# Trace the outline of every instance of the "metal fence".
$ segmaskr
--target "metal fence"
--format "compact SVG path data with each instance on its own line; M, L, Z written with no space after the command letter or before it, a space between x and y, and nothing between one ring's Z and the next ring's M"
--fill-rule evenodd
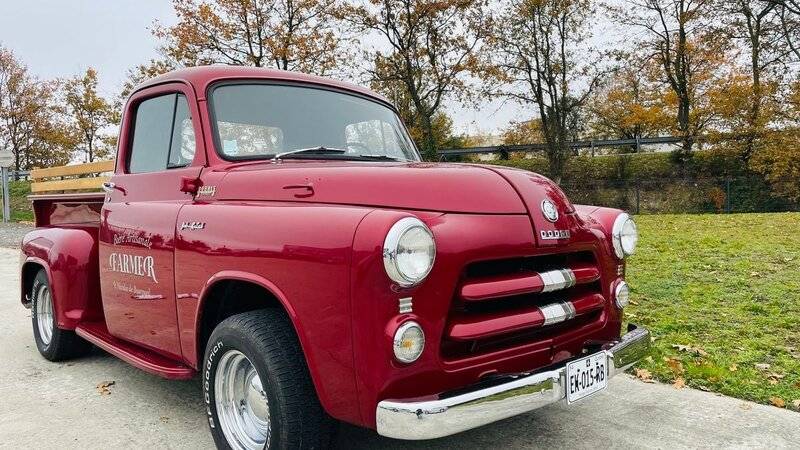
M623 181L592 180L577 182L565 182L561 186L573 203L599 205L619 208L638 214L681 213L731 213L800 211L800 202L794 201L775 195L772 188L764 179L756 177L739 177L734 178L670 179L635 179ZM798 180L784 180L788 183Z
M629 139L591 140L572 141L567 144L572 150L588 149L591 155L595 156L595 149L608 148L628 148L635 152L640 152L642 146L673 144L681 142L682 138L671 136L654 137ZM502 159L508 159L509 153L520 152L543 152L549 147L544 143L532 143L530 144L485 146L464 148L442 149L436 153L441 160L447 160L452 157L486 154L499 154Z

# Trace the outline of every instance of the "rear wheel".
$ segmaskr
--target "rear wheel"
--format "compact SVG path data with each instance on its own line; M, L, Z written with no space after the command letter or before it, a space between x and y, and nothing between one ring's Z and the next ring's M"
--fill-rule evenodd
M203 390L211 433L218 448L245 449L326 448L330 442L334 422L321 407L308 371L303 354L291 323L283 311L270 309L238 314L223 321L214 330L207 345L203 368Z
M92 349L91 344L83 340L72 331L59 329L56 324L52 292L45 270L41 269L37 274L34 280L30 296L32 300L31 313L34 338L40 354L50 361L60 361L85 355Z

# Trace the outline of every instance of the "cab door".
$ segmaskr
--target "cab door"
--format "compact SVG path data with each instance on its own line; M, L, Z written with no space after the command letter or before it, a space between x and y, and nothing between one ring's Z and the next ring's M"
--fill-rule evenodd
M192 194L181 191L182 178L198 178L206 160L202 148L199 116L193 91L186 85L174 83L139 91L130 100L120 135L119 154L115 174L104 187L107 192L106 201L102 210L99 247L101 287L104 313L109 332L114 336L149 348L178 360L181 354L176 311L174 260L177 215L183 205L192 202Z

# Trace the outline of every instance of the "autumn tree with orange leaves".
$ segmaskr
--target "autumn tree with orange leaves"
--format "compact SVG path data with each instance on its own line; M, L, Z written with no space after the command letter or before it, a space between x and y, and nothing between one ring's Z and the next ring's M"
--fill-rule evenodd
M115 133L111 133L108 129L117 125L118 119L118 113L113 104L108 101L98 93L98 77L95 69L89 67L84 75L68 80L64 88L67 108L72 116L76 130L80 139L77 145L84 154L84 162L92 162L99 158L102 159L110 157L114 152L116 143Z
M173 0L173 6L178 22L170 27L156 22L153 32L163 43L161 50L168 59L184 66L192 66L219 63L223 64L264 67L323 75L328 74L345 61L342 31L335 28L336 22L331 16L339 9L340 0L219 0L213 1Z
M28 170L32 168L66 164L69 160L75 140L74 130L68 125L58 94L58 84L52 81L48 82L41 81L29 74L27 67L18 61L12 52L0 46L0 147L9 150L14 157L14 170Z

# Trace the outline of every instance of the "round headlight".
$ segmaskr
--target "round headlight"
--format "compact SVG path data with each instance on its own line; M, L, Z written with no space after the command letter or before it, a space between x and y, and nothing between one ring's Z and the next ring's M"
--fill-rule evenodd
M617 285L615 289L615 299L617 306L621 309L625 307L629 304L630 296L630 291L629 287L625 281L620 281Z
M621 259L634 254L638 240L638 231L635 223L631 217L626 213L621 213L615 220L612 230L612 243L617 257Z
M405 363L410 363L416 361L422 353L425 343L425 336L419 324L410 320L399 327L395 334L393 342L393 347L395 358L399 361Z
M435 244L432 233L424 223L416 218L408 217L400 220L394 224L388 233L383 246L383 257L384 265L387 275L395 282L401 286L408 287L418 284L427 277L433 267L436 251Z

